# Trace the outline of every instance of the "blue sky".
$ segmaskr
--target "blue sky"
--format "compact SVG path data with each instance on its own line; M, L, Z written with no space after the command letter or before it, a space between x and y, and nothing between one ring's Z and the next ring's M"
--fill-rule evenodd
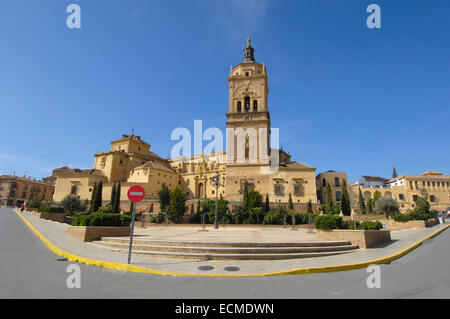
M185 0L181 1L113 0L39 0L5 0L0 3L0 107L1 111L0 142L0 174L30 175L39 178L50 175L52 169L66 165L82 168L93 167L93 153L108 150L110 141L133 130L151 145L151 150L163 157L167 157L175 142L170 140L170 134L177 126L192 129L195 118L203 120L203 127L217 127L224 130L228 103L227 78L230 66L240 64L247 37L251 36L257 62L265 63L269 76L269 104L272 126L280 128L280 143L296 160L317 168L317 173L330 169L347 172L352 182L362 175L390 176L394 164L400 174L416 174L431 169L449 174L450 144L450 39L449 0L425 0L370 1L356 0L329 1L315 0L284 1L276 0ZM78 30L66 28L66 6L76 2L81 8L82 27ZM374 2L381 7L381 29L368 29L366 7Z

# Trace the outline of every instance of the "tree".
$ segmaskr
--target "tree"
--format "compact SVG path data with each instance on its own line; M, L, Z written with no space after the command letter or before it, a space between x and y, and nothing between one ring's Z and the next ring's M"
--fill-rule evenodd
M262 211L263 204L263 200L262 196L258 191L253 188L251 188L251 189L247 191L247 213L249 217L249 223L258 224L259 224L259 222L263 220Z
M94 212L97 212L100 207L102 207L102 192L103 184L101 180L98 185L95 193L94 204L92 208L93 213Z
M331 188L329 183L328 182L326 186L326 190L325 197L326 205L324 213L327 214L331 213L333 206L334 205L332 197Z
M310 199L307 204L307 213L313 213L312 203L311 199Z
M243 198L242 207L244 210L248 212L249 208L249 198L248 193L249 191L248 186L248 182L246 181L244 181L243 194Z
M368 214L373 214L374 202L373 198L369 198L366 205L366 210Z
M205 219L205 223L213 223L215 218L215 205L216 201L211 199L208 199L201 202L201 209L202 213L204 213L207 219ZM228 208L228 201L227 201L223 199L218 199L217 205L218 217L219 222L225 215L229 211Z
M293 204L291 193L289 193L288 205L288 209L291 210L293 210L294 209Z
M366 214L366 210L364 198L362 194L361 188L359 188L359 205L360 213L362 214Z
M182 218L186 211L186 202L187 198L185 192L178 187L176 187L171 191L170 192L169 198L168 215L169 219L174 220L174 221L179 219Z
M377 190L374 192L373 199L374 204L382 195L380 191Z
M72 215L77 211L81 209L81 202L79 198L77 196L73 195L67 195L61 202L61 206Z
M115 201L116 189L116 184L114 184L111 191L111 197L110 204L113 208L114 206Z
M393 166L392 178L394 178L398 177L398 176L395 166Z
M165 183L163 183L159 192L158 190L158 194L160 205L160 210L163 212L169 207L170 203L170 192L168 188Z
M429 214L431 206L430 202L429 201L429 195L428 193L424 188L421 193L421 196L418 196L418 197L415 204L416 204L416 208L415 209L416 213L421 214Z
M113 213L120 213L120 209L121 191L121 185L119 182L116 187L116 191L113 208Z
M375 203L374 211L378 214L385 214L385 215L388 220L390 216L394 214L399 212L399 206L396 200L391 197L380 197Z
M42 200L39 198L37 194L34 194L27 202L27 208L34 209L38 209L41 205Z
M91 199L89 209L90 212L94 212L95 201L98 185L97 187L97 183L94 183L94 187L93 187L91 195Z
M264 210L264 214L269 212L270 211L270 207L269 198L268 194L266 194L265 205Z
M348 192L347 188L347 184L345 179L344 178L341 193L341 209L344 216L350 216L351 214L351 206Z

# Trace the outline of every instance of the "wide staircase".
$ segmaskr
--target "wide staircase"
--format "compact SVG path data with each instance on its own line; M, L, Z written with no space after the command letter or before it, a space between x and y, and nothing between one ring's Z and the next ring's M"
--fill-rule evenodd
M177 258L200 260L274 260L304 258L329 256L353 252L358 249L358 245L353 245L348 241L314 241L280 243L270 242L247 243L237 242L209 242L177 241L157 240L134 238L132 254L136 255L152 257ZM128 253L129 247L129 237L102 237L100 241L95 241L90 244L103 249L120 253Z

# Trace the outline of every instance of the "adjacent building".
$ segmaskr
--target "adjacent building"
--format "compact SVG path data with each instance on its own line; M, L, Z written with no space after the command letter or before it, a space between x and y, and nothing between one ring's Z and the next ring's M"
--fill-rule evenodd
M20 177L13 175L2 175L0 178L0 206L19 206L34 197L38 198L40 200L51 200L53 196L55 188L53 185L24 176Z

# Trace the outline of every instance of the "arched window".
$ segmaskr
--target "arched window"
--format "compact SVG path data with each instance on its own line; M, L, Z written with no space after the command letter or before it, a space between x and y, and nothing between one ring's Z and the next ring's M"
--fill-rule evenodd
M245 111L248 112L249 112L250 108L250 99L247 95L244 100Z
M237 111L240 112L241 112L241 101L238 101L237 104Z
M253 111L256 112L258 111L258 104L257 100L254 100L253 103Z
M324 177L322 180L322 186L325 187L326 187L326 180Z

